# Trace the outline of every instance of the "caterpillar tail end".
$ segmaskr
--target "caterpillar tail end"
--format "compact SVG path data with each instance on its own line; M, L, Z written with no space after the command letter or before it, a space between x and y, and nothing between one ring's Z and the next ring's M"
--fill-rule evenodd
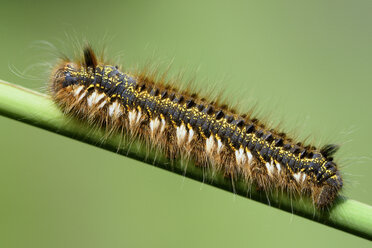
M331 206L335 199L338 195L340 190L342 189L343 183L342 179L339 172L337 170L337 173L333 176L327 179L324 183L324 184L317 187L314 187L312 193L312 197L314 205L319 209L325 209Z

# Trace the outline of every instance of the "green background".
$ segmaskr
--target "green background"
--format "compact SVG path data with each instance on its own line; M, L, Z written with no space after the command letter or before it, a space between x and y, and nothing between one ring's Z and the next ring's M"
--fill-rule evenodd
M372 1L115 1L94 1L78 2L66 0L62 1L2 1L0 12L0 79L43 91L47 84L49 69L56 59L54 46L59 50L71 55L76 41L89 41L96 47L108 47L108 57L129 66L145 64L149 60L165 65L173 60L172 72L185 71L185 77L197 76L198 90L214 86L227 92L230 101L257 102L259 113L268 120L281 121L285 130L293 130L302 138L307 137L316 144L331 142L343 144L336 161L340 164L345 181L344 195L372 205L371 131L372 53ZM10 119L0 117L0 247L253 247L258 246L293 247L320 247L324 245L335 247L371 247L368 241L183 177Z

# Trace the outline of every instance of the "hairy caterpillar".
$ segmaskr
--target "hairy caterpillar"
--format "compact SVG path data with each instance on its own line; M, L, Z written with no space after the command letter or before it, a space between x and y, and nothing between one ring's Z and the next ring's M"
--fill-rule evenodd
M138 137L158 146L171 158L185 154L193 159L197 165L215 170L219 170L231 178L242 178L248 183L253 183L263 190L274 188L309 195L316 207L320 209L330 206L344 184L337 166L333 161L333 155L339 148L335 145L327 145L319 149L313 146L305 146L291 139L285 134L275 130L266 128L261 122L246 115L241 115L223 106L199 97L195 94L185 93L161 83L157 82L143 74L131 75L120 71L117 66L109 65L99 61L91 48L87 46L84 50L84 57L82 61L72 61L66 58L58 64L51 76L50 91L54 100L65 113L107 127L110 132L125 130L133 137Z

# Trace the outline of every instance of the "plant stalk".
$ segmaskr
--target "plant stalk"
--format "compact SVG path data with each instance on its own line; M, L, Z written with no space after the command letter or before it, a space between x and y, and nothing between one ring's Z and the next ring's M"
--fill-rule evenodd
M0 114L4 116L78 140L117 153L124 155L167 170L214 186L227 191L233 192L240 195L303 217L355 235L372 241L372 207L357 201L340 196L336 199L335 203L331 209L323 211L315 209L313 205L309 199L296 196L291 197L281 192L272 191L274 192L267 193L257 190L254 186L248 187L244 181L237 179L232 183L231 179L225 177L220 173L205 172L202 168L196 166L188 160L181 158L175 161L171 161L164 156L161 151L150 147L139 140L129 140L127 136L119 135L114 135L107 137L105 130L98 128L87 128L86 124L63 114L52 101L49 96L9 83L0 80Z

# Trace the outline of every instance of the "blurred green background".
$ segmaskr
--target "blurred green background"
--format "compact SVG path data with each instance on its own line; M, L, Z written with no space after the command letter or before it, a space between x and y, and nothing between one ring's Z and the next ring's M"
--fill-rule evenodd
M372 205L371 157L372 93L372 4L371 0L345 1L98 1L93 0L84 2L66 0L62 1L2 1L0 12L1 45L0 50L0 78L38 90L45 88L48 76L47 65L54 61L46 41L67 53L73 42L84 38L97 47L105 45L112 59L121 54L124 65L144 64L149 58L161 63L173 60L172 72L186 69L186 76L196 74L202 89L206 81L220 89L227 89L232 99L239 97L252 99L266 115L283 122L283 127L320 143L335 142L343 145L336 159L341 166L345 181L344 195ZM254 247L258 246L293 247L316 247L328 245L335 247L370 247L370 242L345 233L165 171L4 117L0 117L0 198L0 247Z

